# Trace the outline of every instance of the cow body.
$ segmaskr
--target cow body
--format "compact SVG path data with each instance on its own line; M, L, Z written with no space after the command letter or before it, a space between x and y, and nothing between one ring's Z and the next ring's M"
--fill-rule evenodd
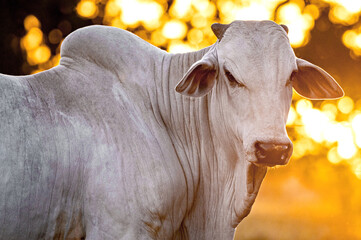
M200 181L199 176L193 176L190 167L199 172L199 164L182 166L178 156L190 158L198 152L187 152L185 144L196 147L193 143L186 143L196 129L189 129L192 123L188 117L197 117L170 103L175 97L174 86L193 62L202 57L202 52L194 54L191 59L170 55L155 48L149 48L142 40L124 31L116 31L118 41L111 44L118 47L114 52L114 58L105 59L109 61L106 70L84 55L84 49L95 48L95 43L103 41L102 34L112 34L115 29L103 27L92 27L78 32L64 43L62 61L59 67L31 76L19 77L1 76L2 97L1 120L1 169L5 178L1 182L2 201L1 210L3 239L28 239L51 238L59 236L76 237L86 236L91 239L115 238L140 239L144 236L158 236L162 238L172 238L179 228L186 213L190 211L191 203L195 198L194 191ZM166 118L172 124L185 127L170 133L163 119ZM174 145L170 135L179 131L187 135ZM67 44L79 51L67 57ZM78 48L74 46L78 41L81 45L86 38L89 44ZM165 86L157 86L161 79L169 79ZM192 99L185 99L184 105L188 106ZM100 61L95 53L90 54ZM103 51L98 53L107 56ZM115 58L121 61L112 62Z
M215 102L224 101L217 96L216 90L202 97L188 97L173 91L179 81L194 64L216 48L221 42L197 52L182 54L169 54L152 46L134 35L122 30L101 26L93 26L76 31L69 36L62 45L60 66L35 75L19 77L0 75L0 84L0 239L49 239L54 238L85 239L231 239L238 223L249 213L266 170L266 166L252 163L252 159L246 161L248 151L246 147L231 146L224 139L226 127L218 125L214 109L220 108ZM285 122L291 97L287 92L282 115L276 120ZM292 72L293 61L290 56L288 71ZM267 126L274 126L268 121Z

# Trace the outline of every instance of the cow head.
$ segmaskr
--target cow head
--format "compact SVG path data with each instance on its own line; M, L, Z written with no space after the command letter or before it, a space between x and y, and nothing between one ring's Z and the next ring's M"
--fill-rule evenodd
M295 57L287 36L287 27L275 23L271 21L236 21L228 25L212 24L212 30L218 38L217 43L197 62L190 68L176 87L176 91L184 95L195 97L202 97L209 93L210 103L210 117L216 137L226 146L228 152L234 152L241 159L247 163L248 169L247 187L252 193L255 181L261 182L267 166L283 165L287 163L292 153L292 144L286 133L286 122L291 102L293 88L301 95L310 99L329 99L343 97L343 91L331 76L320 68L304 60ZM249 176L255 169L260 169L257 176Z

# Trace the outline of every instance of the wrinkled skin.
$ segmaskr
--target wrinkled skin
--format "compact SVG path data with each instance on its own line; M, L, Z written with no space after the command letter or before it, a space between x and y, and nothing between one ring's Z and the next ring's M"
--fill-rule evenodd
M291 143L286 133L285 125L292 96L292 86L302 95L309 98L337 98L343 95L342 89L326 72L314 65L295 57L283 28L271 21L253 22L236 21L227 27L216 25L213 29L219 40L210 47L197 52L182 54L168 54L150 45L132 34L115 28L100 26L87 27L71 34L62 45L60 66L35 75L19 77L0 75L0 194L0 239L37 239L41 238L98 239L232 239L235 227L250 211L268 167L278 164L286 164L291 153ZM284 160L262 157L255 148L257 142L270 142L289 146Z

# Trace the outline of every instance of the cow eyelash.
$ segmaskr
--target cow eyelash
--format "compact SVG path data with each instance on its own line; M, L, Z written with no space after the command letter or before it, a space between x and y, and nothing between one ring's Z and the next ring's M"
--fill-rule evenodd
M225 70L225 74L231 85L232 86L233 86L245 87L245 85L237 81L234 76L229 72L231 71Z

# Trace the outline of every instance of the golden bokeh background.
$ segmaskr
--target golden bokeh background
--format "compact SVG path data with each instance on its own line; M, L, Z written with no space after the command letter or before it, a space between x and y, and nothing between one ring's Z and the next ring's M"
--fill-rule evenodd
M290 164L285 167L270 170L263 184L258 198L250 215L239 225L235 239L361 239L361 100L349 97L346 91L346 97L336 101L311 101L301 98L295 93L287 124L289 134L294 144L294 152ZM79 0L74 9L80 18L91 19L94 23L107 25L129 30L154 45L171 52L184 52L197 50L213 44L216 40L210 28L213 22L228 23L234 20L258 20L269 19L288 26L290 43L294 49L305 46L309 43L315 23L324 9L328 9L328 18L331 23L348 27L341 34L341 41L349 50L350 55L354 60L361 56L361 27L359 23L361 12L361 1L355 0L284 1L276 0L176 0L172 1L160 0ZM46 36L42 30L42 24L36 16L28 15L24 20L25 35L19 41L28 65L32 67L32 73L36 73L58 65L60 46L65 36L62 30L57 28L53 29ZM50 49L49 44L58 45L54 54Z

